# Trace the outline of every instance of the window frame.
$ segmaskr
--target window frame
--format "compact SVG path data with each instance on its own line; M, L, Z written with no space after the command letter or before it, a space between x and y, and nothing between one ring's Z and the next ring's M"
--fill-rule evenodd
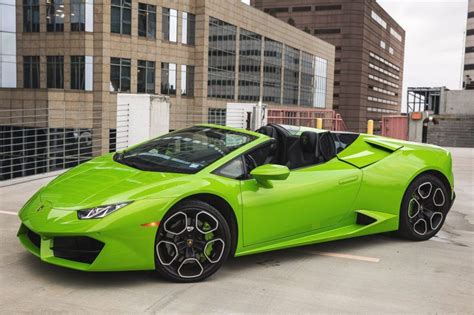
M47 56L47 88L52 89L64 89L64 56ZM52 77L49 77L51 73Z
M170 96L176 96L177 94L177 64L175 63L165 62L161 62L161 79L160 90L161 94L167 95ZM171 89L170 78L170 73L172 72L174 71L174 90ZM170 66L174 66L174 70L172 70ZM165 83L164 78L166 78L166 82ZM163 85L166 84L166 87Z
M86 28L86 0L70 0L70 31L73 32L85 32ZM77 22L73 22L73 17L74 17L79 21ZM76 14L80 14L77 16L76 18Z
M64 0L50 0L46 2L46 31L52 33L57 33L64 32L65 3ZM56 13L60 11L62 12L62 16L58 16Z
M85 90L86 72L86 60L85 56L76 55L74 56L70 56L70 89L75 90Z
M23 56L23 88L33 89L37 89L40 88L40 76L41 78L40 66L41 62L40 61L40 56ZM28 76L28 80L25 80L27 76L26 75L27 64L29 71ZM36 81L35 79L35 75L34 70L36 70ZM28 84L25 83L28 82Z
M151 39L156 39L156 27L157 15L156 5L145 3L138 3L138 21L137 32L138 36ZM141 24L140 21L144 19L145 30L140 29Z
M112 0L111 3L110 29L111 33L115 34L126 35L131 36L132 20L132 0ZM113 27L113 19L114 15L113 13L114 9L118 9L120 14L118 15L120 16L119 20L120 30L118 31L114 31L112 25ZM124 21L124 13L128 13L129 21ZM128 30L124 31L126 25L130 26ZM117 4L118 1L121 4Z
M119 80L118 89L116 90L114 89L109 92L122 93L129 93L131 90L131 59L128 58L112 57L110 59L110 86L112 89L112 67L119 67ZM128 68L129 70L128 86L128 90L122 90L123 82L123 68ZM116 63L113 63L113 60L117 60L120 62ZM128 62L128 65L123 63Z
M31 33L40 32L40 11L39 0L23 0L23 32L27 33Z
M162 10L162 40L173 43L177 43L178 41L178 10L170 8L163 7ZM176 26L173 34L171 31L172 20L175 20L174 24L176 25Z
M138 60L137 63L137 94L155 94L156 92L156 62L154 61L142 60ZM145 79L143 83L144 85L144 89L140 89L140 70L145 72L144 73L144 77ZM148 82L149 75L151 70L152 71L152 75L151 77L153 82ZM151 84L152 88L153 89L149 89L149 84Z

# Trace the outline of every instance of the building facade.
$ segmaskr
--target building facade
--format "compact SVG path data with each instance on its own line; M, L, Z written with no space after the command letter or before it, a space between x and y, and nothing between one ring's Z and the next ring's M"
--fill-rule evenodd
M405 32L397 22L374 0L357 0L353 1L343 0L251 0L252 5L277 18L328 42L336 46L334 90L334 109L340 112L349 130L365 131L368 119L380 120L382 115L391 115L400 113L401 107L405 36Z
M464 62L463 83L463 89L474 89L474 0L469 0L468 4L467 23L466 31L465 48Z
M2 0L0 31L1 39L0 80L0 125L2 136L0 143L0 167L5 179L69 167L93 156L113 150L117 135L117 97L120 93L168 95L170 102L170 128L175 129L203 122L224 123L227 103L262 101L272 107L332 108L334 61L335 49L333 45L315 38L237 0L34 0Z

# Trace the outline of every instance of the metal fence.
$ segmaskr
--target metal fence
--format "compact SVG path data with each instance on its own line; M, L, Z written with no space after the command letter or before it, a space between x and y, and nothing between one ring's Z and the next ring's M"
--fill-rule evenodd
M124 134L117 134L116 128L104 130L101 124L94 125L94 114L93 110L83 109L68 112L64 106L33 108L22 108L21 104L16 104L7 109L0 109L0 181L51 172L69 168L77 165L109 151L113 151L122 142L126 140ZM128 109L116 115L121 118L122 130L127 127L128 121ZM105 137L108 141L103 141Z
M56 102L52 105L46 102L43 106L32 106L20 103L0 107L0 181L41 174L67 169L106 153L127 148L132 143L136 143L136 130L141 132L141 128L150 128L134 121L135 113L131 113L129 104L118 104L116 112L104 113L100 108L96 109L92 106L73 106ZM206 110L184 111L162 119L168 119L173 125L172 129L186 127L199 123L210 123L250 129L255 129L264 122L316 127L316 118L322 118L324 129L342 131L347 130L341 116L331 110L306 108L284 109L267 109L266 113L251 107L228 106L227 108L210 108ZM110 121L105 121L103 117L109 117Z
M268 123L284 124L291 125L311 127L316 127L317 119L322 118L322 128L325 129L335 131L348 131L342 117L333 110L317 109L309 109L300 108L296 109L268 109Z

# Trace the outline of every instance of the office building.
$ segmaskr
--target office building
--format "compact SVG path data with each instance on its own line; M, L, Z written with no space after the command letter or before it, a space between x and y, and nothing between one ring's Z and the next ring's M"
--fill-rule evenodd
M334 90L334 109L339 112L350 130L362 131L366 129L367 119L373 119L379 122L383 115L392 115L400 113L401 107L405 33L401 26L374 0L256 0L251 0L252 5L275 17L336 46Z

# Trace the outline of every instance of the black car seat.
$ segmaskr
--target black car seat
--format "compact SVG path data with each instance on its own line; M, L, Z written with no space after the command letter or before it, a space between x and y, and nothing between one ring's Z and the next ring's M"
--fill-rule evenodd
M318 153L317 151L319 139L318 134L314 132L310 132L306 131L301 134L298 141L291 145L288 151L288 161L286 165L291 169L294 169L315 164L317 164L318 158Z
M267 126L263 126L257 130L255 132L260 133L268 136L276 140L275 142L271 144L269 154L264 163L265 164L269 164L273 163L274 164L278 162L279 153L280 145L280 138L279 134L277 130L274 126L268 125Z
M330 132L326 132L319 135L319 146L318 150L322 161L320 162L325 162L330 160L335 157L337 153L336 151L336 147L334 139L331 134Z

